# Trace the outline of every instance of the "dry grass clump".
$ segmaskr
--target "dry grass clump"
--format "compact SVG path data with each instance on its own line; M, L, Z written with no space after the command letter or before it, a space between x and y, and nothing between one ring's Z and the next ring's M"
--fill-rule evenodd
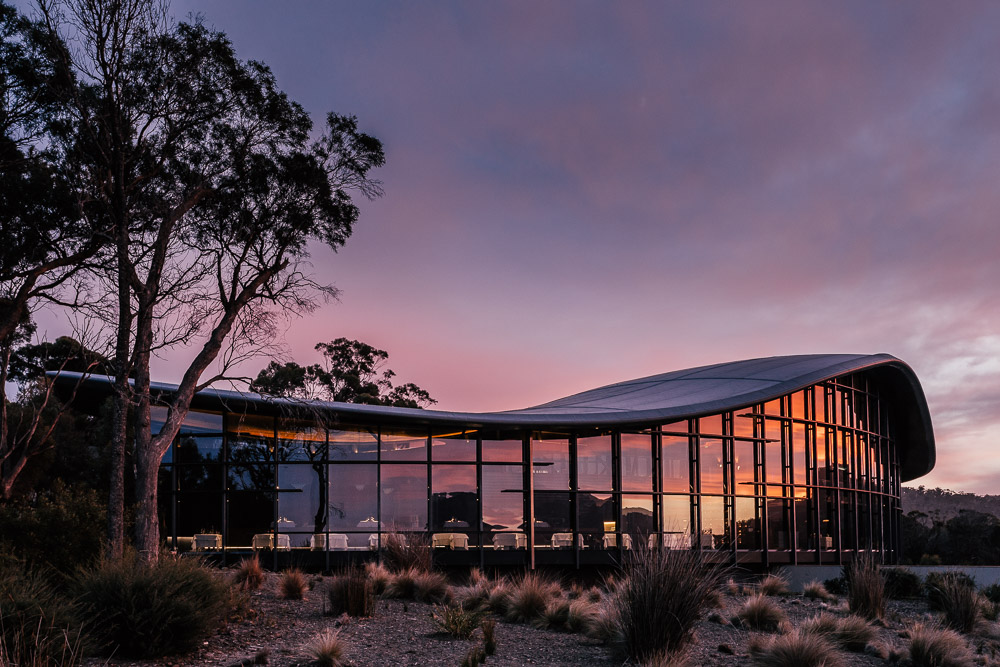
M279 594L283 599L294 600L302 600L309 585L307 579L300 569L294 568L282 573L279 583Z
M245 590L252 591L260 588L264 580L264 572L258 556L255 554L250 558L245 558L241 560L234 574L233 583Z
M750 648L754 663L763 667L837 667L844 663L836 649L823 635L796 630L786 634L773 637L763 641L752 641Z
M862 555L848 565L847 574L847 592L850 611L872 620L881 619L885 616L886 594L886 585L878 565L871 555Z
M433 563L433 557L428 535L414 534L407 536L394 533L387 533L382 536L382 557L389 570L393 572L399 572L410 569L420 572L431 572Z
M821 582L814 580L804 585L803 590L803 596L810 599L827 601L833 597Z
M769 596L783 596L789 594L789 585L786 578L777 574L767 574L761 581L758 589L761 594Z
M544 611L532 623L535 627L560 631L566 630L568 620L572 601L561 597L555 597L549 601Z
M450 601L451 593L447 578L444 574L437 572L417 572L414 577L414 599L418 601L438 604Z
M486 662L486 655L484 647L478 644L473 644L467 653L460 664L460 667L475 667Z
M379 563L370 562L365 564L364 570L366 577L371 581L375 595L382 595L385 591L392 578L392 574L383 564Z
M345 613L353 617L370 617L375 611L375 597L373 583L362 570L352 569L345 573L331 578L327 588L327 597L330 615L339 615Z
M568 609L567 617L565 621L565 627L569 632L590 635L595 624L598 623L598 617L600 614L600 608L598 604L590 602L584 599L578 599L570 602Z
M855 652L862 652L871 641L876 638L876 629L865 619L854 614L841 618L829 613L824 612L803 622L799 628L800 632L822 636L847 650Z
M968 646L962 636L952 630L934 625L916 624L910 630L910 642L907 652L909 662L912 667L971 667L974 663L974 658Z
M327 629L318 634L306 647L306 652L316 664L322 667L339 667L344 664L343 659L346 647L343 641L338 637L338 633Z
M946 626L956 631L967 634L973 631L978 624L983 605L982 599L973 586L958 578L948 577L942 580L935 590L936 605L943 613L943 619Z
M726 572L718 566L708 565L698 551L640 549L630 553L625 562L624 575L610 600L612 616L617 623L624 653L632 660L640 663L654 659L665 654L679 654L690 640L696 623L702 616L712 593L718 589Z
M414 599L416 588L416 578L419 573L417 569L407 568L392 575L385 589L384 594L386 597L398 599Z
M766 596L758 593L747 598L742 607L732 619L733 624L752 630L770 632L777 632L787 621L787 617L784 611L773 601Z
M550 601L560 593L558 585L536 572L528 572L512 583L507 602L507 607L505 615L508 621L522 623L530 623L542 617L549 605Z
M459 606L444 605L446 606L436 606L431 615L435 624L441 632L457 638L466 639L470 638L479 625L482 617L482 613L475 611L468 611Z
M488 610L496 614L505 616L510 605L512 590L511 584L505 580L499 580L491 590L485 603Z
M494 655L497 647L496 628L496 620L490 617L482 618L481 624L481 628L483 636L483 643L484 653L488 656Z

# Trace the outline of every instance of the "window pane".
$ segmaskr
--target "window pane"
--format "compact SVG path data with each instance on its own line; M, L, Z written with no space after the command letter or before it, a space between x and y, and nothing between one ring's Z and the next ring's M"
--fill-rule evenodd
M177 463L222 463L223 440L221 436L196 437L192 436L179 436L174 446Z
M723 435L722 415L713 415L699 419L699 433L703 435L708 435L719 436Z
M535 494L535 513L536 517L535 532L535 543L540 546L568 546L563 541L553 540L553 534L558 533L566 533L571 530L570 515L570 495L566 493L544 492Z
M483 438L482 451L483 461L490 462L513 462L520 463L523 459L523 441L520 439L511 440L491 439Z
M432 488L433 530L463 531L471 529L478 530L478 500L476 474L476 465L439 465L432 468Z
M476 433L449 433L431 437L431 451L433 460L440 461L475 461L477 445Z
M205 412L192 410L185 416L179 433L220 433L224 430L222 413ZM161 424L166 419L167 408L159 406L153 406L152 417L155 423ZM152 432L157 433L160 428L155 425Z
M657 532L653 517L653 508L652 495L622 495L622 526L621 531L628 534L632 537L633 545L643 545L647 543L648 537L651 533Z
M753 442L747 441L734 441L734 462L733 460L735 485L734 493L740 495L755 495L755 446Z
M690 423L686 420L665 424L661 428L661 432L667 433L686 434L690 432Z
M579 488L585 490L612 490L611 435L593 437L579 438L577 447L578 455L578 480Z
M501 466L483 466L482 475L483 488L482 493L484 530L512 530L522 528L524 500L523 491L523 468L519 465Z
M699 443L700 472L701 476L701 493L724 493L723 482L723 440L700 438Z
M596 494L584 493L579 495L579 503L578 524L580 532L585 533L601 534L615 531L615 514L612 494Z
M375 461L377 456L378 438L377 431L373 429L345 427L338 430L330 430L329 435L329 458L331 462L360 460L365 461Z
M279 419L277 424L278 430L278 453L279 461L314 461L318 462L326 458L326 429L318 426L314 422L299 420Z
M425 461L427 457L427 433L397 430L383 430L380 437L381 449L381 456L383 461Z
M176 497L177 523L177 536L192 536L196 534L222 534L222 528L223 496L221 492L215 493L178 493Z
M753 438L755 436L754 432L755 418L751 416L753 406L738 410L733 412L733 435L737 437Z
M724 500L720 497L705 496L701 500L702 540L702 548L713 549L724 549L728 547L727 524L725 513Z
M273 492L233 492L228 494L227 501L227 514L228 546L251 547L253 535L271 533L274 520L274 505Z
M690 458L688 437L664 435L662 439L662 492L690 492L689 472Z
M382 530L405 531L418 531L427 529L427 469L425 465L400 465L386 464L381 466L382 518Z
M311 533L324 530L326 522L326 504L321 502L321 491L326 485L323 475L324 463L314 464L278 465L278 517L277 532L306 532ZM308 546L308 536L305 543L292 546Z
M737 549L753 550L760 549L760 520L757 513L757 500L753 498L735 498L736 524Z
M793 483L796 485L804 485L808 483L806 461L805 426L800 423L794 422L791 429L792 445Z
M177 488L182 491L221 491L223 487L223 469L221 465L176 465Z
M232 490L251 490L272 491L275 486L274 467L270 464L241 463L237 465L231 465L228 469L228 476L227 487Z
M568 440L564 439L540 440L534 438L532 442L534 486L536 490L569 490L569 449Z
M362 464L356 465L332 464L328 467L329 481L329 527L331 531L369 530L374 533L378 527L377 519L378 515L378 471L376 465Z
M681 538L664 539L664 545L676 547L690 547L690 533L691 529L690 518L691 512L690 497L686 495L668 495L662 497L662 529L664 533L688 536Z
M790 544L788 526L788 501L775 498L768 498L766 502L768 530L768 545L770 550L789 550Z
M648 434L628 434L622 433L621 438L622 474L622 491L652 491L652 436Z
M228 414L227 419L227 429L229 433L229 458L231 462L269 461L274 459L274 420L270 417L263 417L252 415L236 415Z

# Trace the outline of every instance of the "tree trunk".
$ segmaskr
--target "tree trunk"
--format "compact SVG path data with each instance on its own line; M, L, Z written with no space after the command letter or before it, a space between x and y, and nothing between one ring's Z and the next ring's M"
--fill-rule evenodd
M107 556L112 559L121 558L124 549L124 476L129 402L128 387L128 378L119 371L120 378L116 378L113 406L109 488Z

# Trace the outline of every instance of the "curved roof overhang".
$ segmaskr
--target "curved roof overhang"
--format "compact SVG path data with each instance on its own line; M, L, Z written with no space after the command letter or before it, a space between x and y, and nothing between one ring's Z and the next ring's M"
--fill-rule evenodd
M915 374L907 364L889 354L861 355L833 354L781 356L724 363L671 372L604 386L529 408L491 413L471 413L265 397L254 393L212 389L197 393L191 407L206 410L227 410L241 413L321 415L344 422L364 421L390 425L424 425L478 429L568 430L574 428L639 428L743 408L846 374L865 372L877 378L884 400L888 401L898 419L897 444L900 458L902 482L928 474L935 464L935 446L931 420L923 391ZM110 393L110 378L93 375L84 380L87 395ZM152 389L155 395L170 395L177 386L153 382ZM65 383L80 374L63 373L60 379Z

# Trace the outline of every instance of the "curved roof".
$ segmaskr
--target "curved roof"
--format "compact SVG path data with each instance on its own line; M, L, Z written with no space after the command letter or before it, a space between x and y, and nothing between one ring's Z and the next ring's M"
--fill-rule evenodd
M899 419L897 440L904 482L928 473L935 464L934 436L925 397L914 372L904 362L888 354L863 355L829 354L781 356L730 362L676 371L608 385L528 408L490 413L470 413L264 397L253 393L210 389L198 392L192 407L204 409L225 409L238 412L282 412L302 410L328 414L344 420L363 420L389 424L422 424L476 428L566 429L572 427L617 428L647 426L742 408L787 394L824 380L863 371L878 377L883 394ZM153 392L170 394L177 386L153 382ZM91 377L86 383L108 384L108 378Z

